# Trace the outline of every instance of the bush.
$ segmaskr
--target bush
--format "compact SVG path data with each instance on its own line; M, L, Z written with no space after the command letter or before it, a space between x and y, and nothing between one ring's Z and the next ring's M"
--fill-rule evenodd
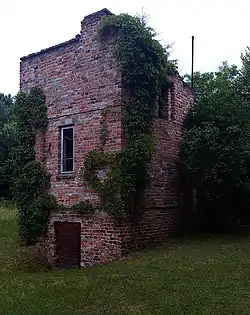
M29 161L23 168L22 172L15 180L13 184L12 190L15 202L19 205L29 204L33 200L37 198L41 194L48 190L50 186L50 175L46 172L41 164L35 161Z
M79 214L90 214L94 212L95 210L93 206L89 201L90 200L83 200L85 201L81 201L77 203L72 206L71 206L70 210L73 212L75 212Z
M55 197L48 194L49 193L45 193L40 195L35 199L28 204L22 206L19 212L19 232L22 245L30 245L35 244L39 237L47 232L47 225L51 212L57 207L57 203Z

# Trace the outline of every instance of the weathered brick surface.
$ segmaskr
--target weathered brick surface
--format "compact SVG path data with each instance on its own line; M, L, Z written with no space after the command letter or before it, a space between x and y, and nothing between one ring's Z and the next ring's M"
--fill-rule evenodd
M69 213L53 214L51 217L46 237L39 243L38 248L41 253L51 265L55 264L56 260L56 242L54 222L76 222L81 224L81 245L80 249L81 259L81 266L85 267L94 265L107 263L118 259L127 254L129 249L143 247L148 244L154 242L161 242L171 233L176 230L176 214L172 212L166 213L165 209L155 209L147 210L144 220L137 222L132 222L128 219L120 220L116 220L110 216L104 213L98 213L91 215L81 215Z
M152 162L151 173L151 179L149 188L147 194L147 207L156 207L170 209L174 208L178 210L181 198L180 197L176 164L180 148L181 134L181 127L188 109L194 101L192 90L187 84L183 82L182 78L176 72L176 75L169 77L169 81L173 83L173 92L169 92L168 95L169 117L165 119L156 118L154 122L154 132L156 152Z
M73 39L69 41L28 56L21 59L20 84L21 90L27 91L34 86L41 86L45 93L48 110L49 125L46 132L38 135L36 141L36 148L37 158L51 174L51 193L55 195L59 201L70 205L82 199L88 199L98 203L98 196L80 178L79 173L84 162L84 158L89 151L100 146L100 122L103 109L107 110L106 122L108 127L107 140L104 150L111 151L121 149L124 144L122 125L124 92L121 81L121 75L112 44L108 42L102 43L99 39L97 30L102 16L110 14L109 10L102 10L87 17L82 21L80 34ZM44 248L47 256L53 261L55 257L54 236L54 224L55 220L72 222L76 221L81 223L81 260L83 266L111 261L122 256L128 248L143 246L152 241L160 241L169 234L179 229L180 225L180 196L176 166L175 166L180 146L180 136L182 122L189 107L193 102L193 92L183 81L177 73L168 78L173 86L166 97L168 101L165 118L156 118L154 122L154 131L156 147L156 152L151 165L151 178L144 204L144 214L138 222L125 221L118 223L107 215L96 214L92 217L68 214L52 216ZM60 126L74 125L74 159L75 168L74 173L66 176L61 174L60 163Z
M108 14L102 11L100 14L89 16L84 19L82 23L81 34L74 39L65 43L21 59L20 84L21 90L27 91L33 86L41 86L46 95L46 102L48 109L49 126L45 135L45 148L41 150L43 139L39 134L37 140L37 159L44 162L47 169L51 174L51 193L55 194L58 200L67 204L72 203L81 197L95 199L96 195L79 179L79 171L83 165L84 157L89 151L99 145L100 123L101 114L104 109L108 110L107 118L108 136L105 149L109 151L120 149L122 136L121 123L121 77L111 44L100 43L97 31L101 16ZM60 127L70 124L74 124L75 166L75 172L70 176L63 177L60 173Z
M81 224L81 266L91 266L96 264L105 263L122 258L121 243L121 226L118 226L116 222L112 218L106 214L102 213L91 216L85 216L74 214L64 213L66 214L58 214L52 215L48 229L48 233L42 247L47 251L42 253L47 256L47 260L52 264L54 264L56 260L56 248L54 222L77 222Z

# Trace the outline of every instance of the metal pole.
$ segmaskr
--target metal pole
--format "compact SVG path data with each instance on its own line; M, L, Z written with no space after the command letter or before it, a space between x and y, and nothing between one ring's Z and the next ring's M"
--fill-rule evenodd
M193 89L193 85L194 81L193 83L194 77L193 79L194 71L194 36L192 36L192 58L191 73L191 86Z

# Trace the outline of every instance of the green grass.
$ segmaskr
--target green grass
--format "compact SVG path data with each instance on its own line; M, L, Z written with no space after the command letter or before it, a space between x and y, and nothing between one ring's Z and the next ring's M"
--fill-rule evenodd
M243 314L250 315L250 237L209 237L172 240L158 248L133 254L129 259L107 265L77 270L47 270L36 265L26 249L22 249L18 245L16 214L14 209L4 209L0 207L0 315L51 315L98 314L102 315L125 314L195 314L199 315L206 314Z

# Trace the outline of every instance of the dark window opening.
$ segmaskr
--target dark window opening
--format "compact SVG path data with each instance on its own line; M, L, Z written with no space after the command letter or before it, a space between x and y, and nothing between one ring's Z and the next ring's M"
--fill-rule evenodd
M62 139L61 140L62 147L61 150L62 164L61 166L62 172L73 172L74 165L73 148L73 127L69 127L65 128L62 128L61 135Z

